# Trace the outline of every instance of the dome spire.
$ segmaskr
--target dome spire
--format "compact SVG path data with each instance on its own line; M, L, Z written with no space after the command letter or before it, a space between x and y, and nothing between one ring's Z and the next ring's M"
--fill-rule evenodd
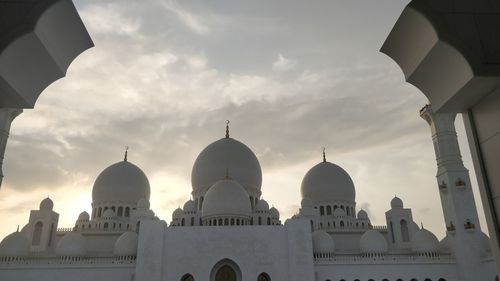
M326 160L326 151L325 153L326 149L327 148L323 147L323 151L322 156L323 154L323 161L325 164Z
M124 156L124 162L127 162L128 152L129 147L127 145L126 148Z
M226 120L226 133L225 138L229 138L229 125L230 121L228 120Z

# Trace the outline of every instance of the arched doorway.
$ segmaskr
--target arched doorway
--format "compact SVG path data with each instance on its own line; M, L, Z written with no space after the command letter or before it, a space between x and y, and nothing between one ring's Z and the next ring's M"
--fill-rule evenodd
M210 275L210 280L213 281L240 281L241 279L241 272L239 268L236 263L231 260L227 259L224 259L215 264Z

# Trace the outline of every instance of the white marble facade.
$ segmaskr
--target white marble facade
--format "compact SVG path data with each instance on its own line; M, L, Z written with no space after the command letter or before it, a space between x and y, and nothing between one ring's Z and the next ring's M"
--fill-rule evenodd
M58 228L59 214L53 210L54 205L50 198L43 199L38 210L31 211L29 221L23 228L4 238L0 244L0 280L122 280L179 281L207 280L216 281L293 281L297 280L324 281L400 281L435 281L468 280L463 271L471 271L480 280L495 280L496 275L488 238L471 221L447 223L447 236L440 241L430 232L414 222L411 209L406 207L400 198L394 197L386 214L386 225L380 226L372 225L366 212L356 208L354 183L346 171L327 160L325 154L319 163L306 172L301 186L302 200L299 212L283 222L278 210L262 199L262 172L256 155L244 144L230 137L228 131L225 137L207 146L195 161L192 173L192 199L174 211L170 223L156 217L149 204L150 188L146 175L126 158L106 168L96 179L93 189L91 214L82 212L72 227ZM469 241L474 252L464 253L458 241ZM474 207L459 214L465 218L478 218ZM452 197L456 192L441 190L445 188L468 188L461 186L440 187L440 192L448 192L442 196ZM458 191L462 202L469 202L473 194ZM456 175L456 168L453 173L468 185L468 174ZM453 216L453 210L445 210L446 216ZM467 260L466 269L461 265ZM443 204L444 209L452 203Z

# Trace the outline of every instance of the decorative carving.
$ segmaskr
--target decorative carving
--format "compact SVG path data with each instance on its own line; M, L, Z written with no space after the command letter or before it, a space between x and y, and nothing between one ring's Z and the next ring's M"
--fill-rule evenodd
M466 185L465 181L464 181L460 178L459 177L455 183L456 186L459 187L464 187Z
M440 185L439 183L439 189L442 190L446 190L447 186L447 185L444 181L444 179Z

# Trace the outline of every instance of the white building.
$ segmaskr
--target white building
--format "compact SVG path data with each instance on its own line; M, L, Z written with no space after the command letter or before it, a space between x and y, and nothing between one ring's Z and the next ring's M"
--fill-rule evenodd
M306 173L301 186L302 199L300 211L282 224L278 210L261 198L262 175L260 165L254 153L244 144L230 137L227 129L225 137L210 144L200 153L194 164L192 172L192 199L174 211L169 224L155 216L149 205L150 187L146 175L125 156L124 160L108 167L96 178L92 194L92 214L82 212L72 228L58 228L59 214L53 211L53 202L48 198L41 201L39 210L32 210L26 226L4 238L0 245L0 280L112 280L187 281L200 280L223 281L251 280L264 281L335 281L408 281L495 280L496 275L488 237L480 231L468 174L461 161L453 124L454 116L434 113L429 105L420 112L431 125L438 163L438 187L446 220L447 236L440 241L430 232L414 222L411 209L405 207L402 200L396 197L391 200L389 210L385 213L386 225L378 226L372 225L366 211L356 209L355 186L347 172L340 167L327 161L326 156Z

